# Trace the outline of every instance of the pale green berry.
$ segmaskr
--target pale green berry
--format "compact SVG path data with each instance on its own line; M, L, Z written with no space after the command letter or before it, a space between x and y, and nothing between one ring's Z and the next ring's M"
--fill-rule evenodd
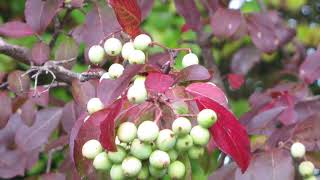
M182 67L185 68L192 65L199 64L199 60L196 54L193 53L189 53L183 57L182 62Z
M118 137L120 141L125 142L130 142L134 139L136 138L137 133L137 129L134 123L130 122L123 122L125 123L121 123L118 129L117 134Z
M149 161L150 165L156 168L165 168L169 166L170 162L170 158L168 154L168 153L165 152L160 150L155 150L150 156Z
M177 102L173 102L172 105L173 109L176 114L187 114L189 113L188 104L182 101L175 101Z
M189 134L190 131L192 127L190 120L184 117L180 117L176 119L172 124L172 129L175 134L179 136L183 136L187 134Z
M146 86L140 86L135 85L131 86L128 90L127 95L127 99L128 97L129 102L137 104L140 104L146 101L148 97L147 91L145 87Z
M99 98L92 98L88 101L87 106L87 111L90 113L88 114L92 114L103 109L104 107L104 105Z
M208 109L203 109L203 110L199 112L197 116L197 120L198 124L202 126L204 128L210 128L217 120L217 115L214 110Z
M99 81L100 83L105 79L111 79L111 78L108 72L105 73L101 76Z
M304 180L316 180L318 179L314 176L311 176L304 178Z
M300 175L306 177L304 176L309 176L313 175L314 169L315 168L312 162L308 161L304 161L302 162L301 162L298 168L299 170Z
M151 142L155 140L158 136L159 132L159 128L155 122L151 121L143 121L139 126L137 131L137 135L140 140L146 142Z
M136 140L133 140L132 145L131 143L130 153L137 158L143 160L148 159L152 152L152 148L151 145L143 142L138 139L134 139Z
M176 144L176 149L179 151L185 151L192 147L193 145L193 140L191 136L190 135L186 135L182 137L180 137L178 138Z
M152 165L150 166L149 167L149 171L151 175L152 176L156 178L161 178L166 175L167 171L167 169L165 168L158 168L152 166Z
M190 134L193 140L193 143L197 145L204 146L206 146L208 143L210 139L210 134L209 130L198 125L196 126L194 126L191 130Z
M94 158L93 165L96 168L94 169L101 170L107 170L107 171L111 169L112 165L112 163L109 159L106 152L103 152L99 154Z
M157 146L160 150L167 151L171 149L175 146L176 140L175 134L171 130L167 129L164 129L160 131L158 137L156 141Z
M185 176L186 170L185 166L182 162L178 161L174 161L173 164L172 162L168 168L168 174L171 180L172 179L181 179Z
M125 178L125 177L121 164L114 164L111 169L110 172L110 176L112 180L124 180Z
M107 55L108 54L110 56L116 56L120 54L122 48L122 44L120 40L116 38L110 38L106 40L104 44L104 49Z
M135 50L134 47L133 43L132 42L128 42L124 44L121 52L123 59L126 60L129 58L129 54L133 51Z
M94 139L88 141L83 145L82 150L82 155L87 158L90 159L94 159L98 154L102 152L103 148L100 142Z
M125 176L129 177L133 177L137 175L140 171L142 167L142 164L140 160L135 157L131 156L130 156L126 158L125 158L122 163L122 168L125 175Z
M145 64L146 57L143 51L139 50L134 50L132 51L131 51L129 55L128 60L130 64Z
M149 173L148 166L147 165L143 165L142 168L137 176L137 180L147 180L149 177Z
M204 147L198 146L192 146L188 151L188 155L190 159L198 159L202 156L204 155Z
M151 38L149 38L151 37L145 34L141 34L137 36L134 40L133 45L134 43L134 48L139 50L143 50L147 49L147 48L152 42Z
M71 0L65 0L64 3L67 4L71 3L73 1Z
M118 78L123 74L124 68L121 64L115 63L111 65L108 70L108 73L111 78L116 79Z
M176 160L177 160L178 156L178 154L176 150L172 149L167 152L170 158L171 163L172 162Z
M122 146L118 145L117 146L117 151L114 152L110 151L108 152L108 156L109 160L110 160L114 163L121 163L126 156L126 152L124 148Z
M137 75L134 80L133 85L136 86L145 86L145 83L146 77L144 76Z
M290 150L291 152L292 157L297 158L303 158L306 152L306 148L305 147L302 143L298 142L294 142L296 143L293 143Z
M88 57L91 63L94 64L99 64L103 62L105 56L105 52L103 48L102 47L98 45L95 45L91 47L90 48L88 52Z

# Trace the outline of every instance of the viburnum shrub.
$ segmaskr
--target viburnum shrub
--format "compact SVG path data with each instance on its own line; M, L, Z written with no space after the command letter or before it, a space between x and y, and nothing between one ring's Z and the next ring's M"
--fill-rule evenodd
M47 179L175 179L282 180L314 180L319 175L320 113L319 83L320 79L320 50L315 48L320 42L319 29L316 24L316 12L320 12L320 3L310 2L316 7L290 1L234 0L228 1L210 0L180 0L166 1L144 0L14 0L0 3L1 15L0 22L0 70L4 69L8 72L0 72L0 178ZM297 16L303 25L295 29L298 23L291 18L300 6L303 17ZM280 13L268 7L277 7L282 11L290 8L290 13ZM302 23L311 18L314 22L308 26ZM21 12L14 8L25 7ZM7 12L9 6L15 7ZM284 18L290 18L286 24Z

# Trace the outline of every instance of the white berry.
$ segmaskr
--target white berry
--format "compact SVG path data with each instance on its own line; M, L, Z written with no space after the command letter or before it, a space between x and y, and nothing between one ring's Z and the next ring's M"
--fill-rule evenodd
M125 122L121 124L120 125L118 129L117 134L117 135L120 141L125 142L130 142L134 139L136 138L137 133L137 129L134 123L130 122Z
M137 179L140 180L147 180L149 177L149 173L148 166L147 165L143 165L142 168L137 176Z
M134 85L132 86L128 89L127 95L127 99L128 97L129 102L137 104L140 104L146 101L148 97L147 91L145 87L146 86Z
M109 39L105 41L104 45L104 49L107 55L108 54L110 56L116 56L120 54L122 48L122 44L120 40L116 38L109 38Z
M302 162L301 162L298 168L299 170L300 175L306 177L304 176L309 176L313 175L314 168L315 168L312 162L308 161L304 161Z
M140 160L132 156L128 156L130 157L125 158L123 161L121 166L125 176L130 177L137 176L140 171L142 167L142 164Z
M83 145L82 150L82 155L87 158L90 159L94 159L98 154L102 152L103 148L99 141L93 139L88 141Z
M192 147L188 150L188 154L190 159L199 159L204 153L204 147L198 146L194 146Z
M94 158L93 165L96 168L94 169L101 170L109 170L111 169L112 163L109 159L106 152L103 152L99 154Z
M198 124L204 128L209 128L216 122L217 118L217 114L213 110L209 109L203 109L203 110L199 112L197 116L197 120Z
M170 158L168 154L169 153L163 152L165 151L155 150L150 156L149 161L150 165L156 168L160 168L160 169L168 167L170 163Z
M137 36L134 40L134 48L139 50L143 50L147 49L147 47L151 44L152 40L151 40L150 36L149 36L145 34L141 34Z
M158 136L159 132L159 128L155 122L151 121L143 121L139 126L137 131L137 135L140 140L146 142L151 142L155 140Z
M122 49L121 54L123 58L123 59L127 60L129 58L129 54L133 51L135 50L134 47L133 43L132 42L128 42L124 44Z
M130 153L137 158L143 160L148 159L152 152L152 148L150 144L143 142L138 139L134 139L136 140L133 140L132 145L131 143Z
M92 114L98 111L103 109L104 107L104 105L99 98L92 98L88 101L87 106L87 112L88 110L89 114Z
M120 145L117 146L117 151L114 152L110 151L108 153L108 158L114 163L121 163L126 156L126 154L127 154L125 149Z
M191 136L189 135L185 135L185 136L178 138L176 144L175 148L179 151L182 152L180 151L185 151L192 147L193 145L193 140Z
M111 78L108 72L105 73L101 76L99 81L100 83L105 79L111 79Z
M170 158L171 163L172 162L175 161L178 157L178 152L174 149L172 149L167 152Z
M157 146L160 150L167 151L171 149L175 146L176 140L175 134L171 130L167 129L164 129L160 131L158 137L156 141Z
M108 73L111 78L115 79L119 77L123 74L124 68L121 64L115 63L111 65L108 70Z
M131 51L128 57L128 60L130 64L145 64L146 57L143 51L139 50L134 50L132 51Z
M295 158L303 158L305 154L306 150L305 146L301 143L300 142L297 142L293 143L290 150L291 150L291 155Z
M197 55L194 54L194 53L190 53L186 55L185 55L182 60L182 67L185 68L192 65L199 64L199 60L197 56Z
M125 177L121 164L114 164L111 169L110 172L110 176L112 180L121 180L125 179Z
M105 52L103 48L102 47L98 45L95 45L91 47L90 48L88 52L88 55L89 59L92 64L101 64L99 63L103 62L105 56Z
M149 171L152 177L156 178L157 179L161 178L166 175L167 171L167 168L158 168L151 166L149 166Z
M146 77L144 76L137 75L134 80L133 85L136 86L144 86L145 88L145 83Z
M191 123L189 119L182 117L180 117L175 120L174 121L172 124L172 129L174 133L180 136L183 136L189 133L192 127Z
M171 180L172 179L182 179L185 175L186 170L185 166L182 162L178 161L174 161L173 164L172 162L168 168L168 174Z
M206 146L208 143L210 139L210 133L208 129L204 128L199 125L195 126L191 129L191 130L190 134L193 140L193 143L197 145L204 146Z

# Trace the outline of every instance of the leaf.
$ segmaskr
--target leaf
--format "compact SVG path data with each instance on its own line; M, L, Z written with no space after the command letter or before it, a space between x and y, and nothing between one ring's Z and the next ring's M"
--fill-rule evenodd
M206 97L215 101L226 107L228 107L228 100L226 96L222 90L214 84L212 83L193 83L185 88L186 92L190 93L192 96L197 97Z
M23 126L23 121L22 123L21 116L18 114L13 114L10 118L8 122L5 127L0 130L0 150L2 146L5 147L7 147L14 143L16 132L17 134L17 129Z
M175 0L175 6L178 13L185 18L185 20L189 27L195 31L199 31L202 25L200 19L201 15L198 9L194 0L187 0L189 1L181 0Z
M248 46L243 48L242 48L237 52L233 55L231 65L231 69L233 73L241 74L246 75L254 66L256 64L260 61L261 52L256 48L254 47Z
M47 174L43 174L41 177L42 180L66 180L66 178L64 174L60 173L45 173Z
M229 73L227 76L229 85L230 85L233 90L235 90L240 89L243 84L245 80L243 75L239 74Z
M0 149L0 154L1 158L0 165L0 177L3 178L7 179L12 178L16 176L23 176L24 174L26 161L25 154L21 154L18 150L10 151L5 149L3 150Z
M35 120L36 114L38 110L34 102L30 100L28 100L22 105L21 110L21 117L24 122L27 126L32 126L32 124L33 124Z
M160 53L152 54L149 58L147 63L148 67L149 68L153 71L157 71L162 72L169 63L170 65L170 61L171 57L170 53L166 52L164 52ZM174 57L177 55L176 52L171 55Z
M0 25L0 35L5 36L16 38L18 38L33 35L34 33L34 32L30 26L25 23L17 21L13 21L3 24Z
M9 119L12 113L12 103L11 99L6 91L0 91L0 123L0 129L4 128L6 126Z
M64 132L70 133L73 127L76 122L76 121L79 117L81 112L86 110L76 105L77 104L73 101L71 101L65 105L63 109L63 112L61 120L63 129L66 131Z
M22 71L17 70L15 71L11 72L8 77L8 83L10 90L18 94L22 93L23 92L28 92L30 87L30 79L27 75L23 76L21 76L25 73Z
M74 101L80 106L84 108L86 108L86 105L88 101L92 98L96 97L96 89L94 85L89 81L83 82L78 81L80 80L76 80L72 81L72 88L71 90L73 98L74 96Z
M79 49L78 45L73 38L69 37L65 37L63 42L60 43L55 52L55 59L58 60L68 60L74 58L76 58L78 55Z
M50 51L50 47L46 44L42 42L38 42L40 43L37 43L33 46L32 51L32 58L33 62L37 65L41 65L45 63L45 62L49 60Z
M108 0L113 9L115 13L119 23L124 31L125 32L131 36L134 37L140 34L141 13L140 7L138 5L137 0Z
M49 103L49 90L48 90L43 86L37 86L36 92L35 90L30 90L28 94L28 98L34 102L36 104L43 107L47 107Z
M249 138L245 129L237 120L235 116L228 109L217 102L204 96L200 96L195 98L197 104L200 110L208 108L213 110L217 113L218 121L209 129L213 139L218 148L225 153L231 156L234 161L236 162L243 172L245 172L249 165L250 160L251 156L250 147L250 143Z
M211 180L235 180L235 173L237 169L236 165L234 164L236 163L233 163L223 166L215 171L213 173L208 179Z
M304 80L306 83L311 84L315 81L320 78L320 50L319 48L316 52L309 55L306 58L301 65L299 70L299 74L300 78Z
M154 0L138 0L138 3L141 10L142 18L143 19L145 19L149 14L152 9L154 4Z
M71 3L72 7L82 7L83 5L84 0L71 0Z
M149 73L146 79L145 84L146 87L149 92L156 93L162 93L169 89L173 84L174 83L174 79L169 75L156 72L153 72Z
M191 81L206 81L210 79L211 77L211 76L208 70L204 67L200 65L191 65L193 66L189 66L180 71L177 76L176 81L180 82Z
M36 118L35 122L32 127L24 126L20 127L16 135L15 140L17 144L17 146L25 152L29 152L40 147L45 143L47 142L49 137L53 131L58 125L59 124L62 113L62 109L56 108L47 108L49 109L44 109L38 112Z

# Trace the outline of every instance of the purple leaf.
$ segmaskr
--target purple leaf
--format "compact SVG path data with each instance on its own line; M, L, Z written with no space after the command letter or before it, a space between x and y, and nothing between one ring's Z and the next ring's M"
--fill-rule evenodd
M86 108L86 105L88 101L92 98L96 97L96 87L89 81L83 82L77 81L79 80L74 80L72 83L72 94L76 103L80 106L84 108Z
M233 73L241 74L246 75L254 66L254 65L260 61L261 52L256 48L254 47L249 46L247 47L242 48L232 56L231 69Z
M169 62L170 64L170 58L171 58L169 53L168 52L165 52L161 53L157 53L150 56L148 62L148 68L149 68L153 71L157 71L161 72L163 70L164 66L168 64ZM172 56L174 56L177 54L172 54Z
M22 37L29 36L34 34L34 32L30 26L25 23L17 21L13 21L3 24L0 25L0 35L5 36L16 38Z
M65 105L63 109L63 112L61 120L63 129L66 131L64 132L70 133L76 121L79 117L81 112L86 110L84 110L78 106L76 104L74 101L71 101Z
M4 128L6 126L9 119L12 113L12 103L11 99L6 91L0 91L0 123L0 129Z
M175 3L176 9L179 14L184 17L186 22L189 26L189 27L195 31L198 31L201 27L202 25L200 20L201 16L201 15L197 8L196 4L194 0L187 0L189 1L181 0L176 0L174 1Z
M83 5L84 0L72 0L71 3L72 7L82 7Z
M149 14L152 9L152 8L154 4L154 0L138 0L138 3L140 7L142 16L142 20L146 18Z
M41 177L42 180L66 180L66 178L64 174L60 173L45 173L47 174L43 174Z
M307 56L303 63L302 63L300 67L299 74L300 78L304 80L306 83L311 84L316 80L320 78L320 49L319 49L314 53L312 54Z
M200 65L193 65L186 68L185 68L179 72L177 76L176 81L180 82L191 81L205 81L210 79L211 77L211 76L208 70L204 67Z
M19 175L22 176L24 175L26 162L25 154L20 153L18 150L17 150L12 151L4 149L2 151L0 147L0 154L1 158L0 165L0 177L3 178L7 179L8 178L12 178Z
M149 73L146 79L145 84L148 91L156 94L158 93L162 93L169 89L173 84L174 83L174 79L169 75L156 72L151 72L153 73Z
M61 42L55 52L55 59L58 60L68 60L74 58L76 58L78 55L79 49L78 45L72 37L65 37L63 42ZM67 68L71 68L76 61L71 62L73 63L68 63Z
M27 100L21 107L21 117L24 123L28 126L32 126L33 122L34 123L37 111L38 110L37 107L33 101L29 100Z
M49 103L49 91L43 86L38 86L36 90L37 91L31 90L30 90L28 94L28 98L34 102L36 104L43 107L47 107Z
M20 115L17 114L13 114L10 118L8 122L4 128L0 130L0 149L2 146L5 147L9 146L9 145L14 143L15 134L17 133L17 129L24 125L24 124L21 119Z
M8 83L10 90L18 94L19 94L23 92L28 92L30 87L30 79L27 75L25 76L21 76L25 73L22 71L17 70L12 72L11 72L8 77Z
M208 180L235 180L235 175L237 168L236 164L234 163L230 163L232 164L225 165L215 171L212 175L208 177Z
M37 65L41 65L45 63L45 62L49 60L50 51L50 47L46 44L42 42L38 42L40 43L35 44L32 49L32 58L33 62Z

